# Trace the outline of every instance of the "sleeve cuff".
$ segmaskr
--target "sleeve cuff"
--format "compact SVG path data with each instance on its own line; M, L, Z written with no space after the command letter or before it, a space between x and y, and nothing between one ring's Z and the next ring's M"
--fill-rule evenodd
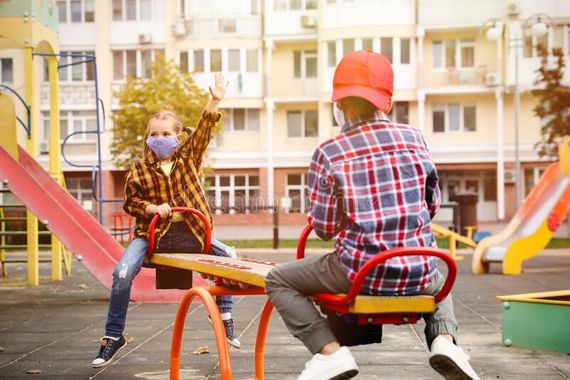
M202 118L206 121L211 121L215 123L216 123L220 120L221 116L221 113L219 112L208 112L207 110L203 110L202 114Z

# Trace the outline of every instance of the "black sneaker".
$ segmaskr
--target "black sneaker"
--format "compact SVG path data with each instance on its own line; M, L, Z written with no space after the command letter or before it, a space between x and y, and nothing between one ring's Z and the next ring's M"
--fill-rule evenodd
M119 350L126 346L126 338L122 335L118 338L113 339L109 337L105 337L101 339L102 343L98 354L96 358L92 363L92 366L95 368L104 367L108 365L112 362L115 355Z
M238 349L241 347L241 343L234 334L234 325L233 320L231 317L230 319L222 321L225 329L227 342L232 346ZM210 316L208 316L208 322L212 325L212 321Z

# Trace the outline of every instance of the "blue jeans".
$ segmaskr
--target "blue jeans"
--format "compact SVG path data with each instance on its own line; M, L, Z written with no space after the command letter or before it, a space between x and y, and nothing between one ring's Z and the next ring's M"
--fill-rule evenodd
M126 318L131 290L132 281L142 268L148 245L147 238L134 238L125 250L121 259L116 266L113 275L113 283L111 291L109 309L105 329L105 336L112 337L119 337L124 331L126 322ZM174 249L180 249L176 252L194 252L199 251L200 247L196 248L196 243L194 239L188 239L188 234L185 239L168 239L160 242L157 251L165 252ZM212 245L209 253L219 256L230 257L228 246L218 240L212 239ZM233 300L231 296L220 296L216 298L216 303L221 313L227 312L231 312L233 305ZM182 243L184 241L188 242L186 244ZM185 244L187 249L183 249ZM179 235L173 235L174 238Z

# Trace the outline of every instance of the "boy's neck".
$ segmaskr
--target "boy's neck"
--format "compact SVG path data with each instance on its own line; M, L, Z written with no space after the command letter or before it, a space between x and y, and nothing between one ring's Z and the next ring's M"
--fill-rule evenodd
M172 162L172 158L167 158L169 159L161 160L160 161L160 165L166 165L171 163Z

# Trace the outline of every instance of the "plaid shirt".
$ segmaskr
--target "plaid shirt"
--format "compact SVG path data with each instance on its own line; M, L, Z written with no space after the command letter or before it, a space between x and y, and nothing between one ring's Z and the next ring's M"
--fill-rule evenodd
M378 112L369 120L349 120L343 127L339 135L325 142L314 152L308 175L308 182L311 204L309 212L309 222L320 237L326 240L336 236L335 248L349 279L353 281L360 267L378 253L391 248L407 246L435 246L435 240L430 227L431 219L439 209L440 201L437 172L420 131L406 125L392 123L384 113ZM392 258L371 271L362 288L362 292L370 294L399 295L417 294L428 286L435 272L436 259L423 256Z
M156 156L152 151L148 152L145 157L133 165L126 177L124 211L136 218L135 237L147 237L148 228L153 215L146 215L145 208L150 204L159 205L167 202L171 207L190 207L199 210L208 218L211 224L212 219L209 208L200 179L200 171L202 160L210 140L212 129L221 117L221 113L209 113L204 111L194 132L185 126L184 130L190 136L177 148L172 157L173 164L169 177L164 173ZM205 235L205 225L198 217L188 214L184 214L185 220L191 230L203 245ZM169 228L172 222L172 217L158 221L156 228L156 245Z

